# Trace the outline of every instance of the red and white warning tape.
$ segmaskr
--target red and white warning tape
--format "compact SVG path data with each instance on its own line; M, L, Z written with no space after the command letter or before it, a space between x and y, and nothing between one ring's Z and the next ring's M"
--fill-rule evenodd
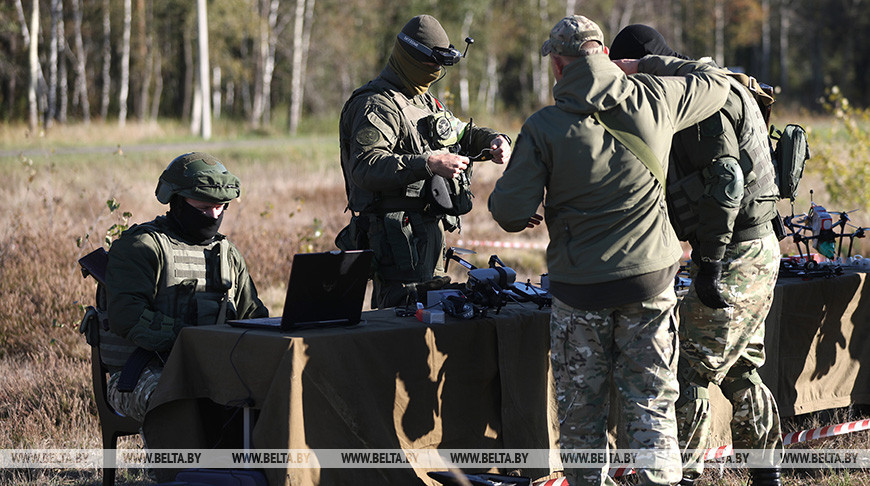
M831 437L866 430L870 430L870 419L863 420L834 425L826 426L809 430L784 434L783 439L783 444L788 445L823 438Z
M808 430L783 434L783 445L786 446L818 439L832 437L860 431L870 430L870 419L826 426ZM704 460L707 461L718 458L730 456L733 452L732 445L728 444L723 446L708 449L704 455ZM617 477L633 473L633 469L624 467L612 468L609 472L610 477Z
M478 240L463 240L461 239L456 241L456 246L463 247L486 247L497 248L520 249L546 249L547 245L546 243L534 242L522 242Z
M541 483L535 482L533 486L570 486L566 478L563 477L561 478L550 479L545 482Z

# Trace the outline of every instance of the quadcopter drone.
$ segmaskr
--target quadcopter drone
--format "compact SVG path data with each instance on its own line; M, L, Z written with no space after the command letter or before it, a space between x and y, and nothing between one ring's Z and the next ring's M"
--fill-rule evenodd
M475 315L479 314L484 315L487 309L494 308L497 314L503 305L510 301L514 301L519 303L530 302L538 306L539 310L546 306L551 305L552 300L547 290L533 284L529 281L522 283L516 283L516 272L505 264L497 255L491 255L487 268L479 268L460 256L462 254L477 254L472 250L450 246L445 255L446 260L445 271L452 259L468 270L468 280L461 291L475 308Z
M818 271L819 263L812 258L810 244L821 255L831 261L842 261L851 258L855 238L863 238L867 228L859 227L851 224L849 214L856 210L846 211L829 211L812 201L812 189L810 193L811 199L809 211L805 213L783 217L783 222L788 231L786 237L790 236L797 247L799 255L797 265L803 265L803 270L810 271ZM843 256L843 242L848 238L848 247ZM785 270L799 270L785 267Z

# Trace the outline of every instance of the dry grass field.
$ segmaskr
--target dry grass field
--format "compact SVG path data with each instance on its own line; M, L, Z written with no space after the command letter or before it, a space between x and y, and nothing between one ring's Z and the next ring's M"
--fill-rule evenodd
M347 221L342 177L338 165L338 147L335 135L314 135L289 138L278 136L258 141L243 140L228 132L214 143L184 142L185 127L129 126L123 131L107 126L59 127L48 136L30 137L22 127L0 126L0 316L0 448L100 448L99 429L90 383L88 347L76 329L85 307L91 303L95 284L81 277L76 259L104 243L107 230L115 224L142 223L167 210L153 197L157 178L170 159L189 150L206 150L219 157L243 182L243 197L229 208L221 230L242 250L262 297L273 314L280 313L290 264L294 253L334 249L333 237ZM475 165L474 189L477 205L463 221L462 233L449 235L448 244L473 240L547 243L545 227L519 234L505 234L491 221L484 203L501 169L488 162ZM46 485L99 484L99 471L34 469L30 470L0 470L0 484L34 484ZM523 278L536 282L545 269L543 250L509 250L481 247L471 261L482 266L495 252ZM869 485L868 476L848 470L812 476L790 473L785 484ZM813 447L869 449L867 432L809 445ZM120 471L119 484L151 484L140 471ZM707 473L711 484L740 485L743 477L726 472L721 478L713 471ZM788 424L791 430L831 423L829 417L816 418L814 422ZM131 448L141 446L137 438L122 442ZM106 201L114 201L119 207L112 212Z

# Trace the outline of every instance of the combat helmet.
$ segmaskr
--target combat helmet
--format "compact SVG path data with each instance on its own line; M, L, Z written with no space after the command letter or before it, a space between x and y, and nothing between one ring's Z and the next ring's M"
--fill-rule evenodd
M177 157L170 163L160 176L155 193L157 200L164 204L168 204L173 195L179 195L197 200L218 203L226 203L240 196L240 180L226 169L220 161L210 154L199 152L192 152Z

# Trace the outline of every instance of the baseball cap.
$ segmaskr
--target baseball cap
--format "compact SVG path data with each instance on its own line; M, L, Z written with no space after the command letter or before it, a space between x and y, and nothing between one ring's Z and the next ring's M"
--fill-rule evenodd
M579 57L585 54L579 49L585 42L595 40L604 46L604 37L602 31L596 23L583 16L573 15L561 19L550 32L549 39L544 42L541 49L542 56L546 56L552 52L561 55L572 57Z

